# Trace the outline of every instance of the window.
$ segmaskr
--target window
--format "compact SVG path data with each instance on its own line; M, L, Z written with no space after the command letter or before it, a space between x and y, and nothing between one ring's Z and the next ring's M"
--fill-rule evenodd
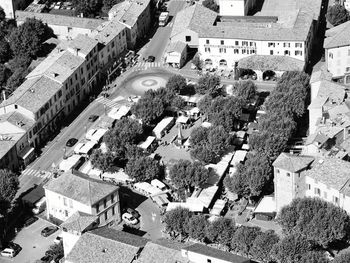
M77 73L75 73L75 80L79 79L77 77Z
M284 53L284 55L290 55L290 51L289 50L285 50Z
M58 96L59 98L62 97L62 90L59 90L58 92Z
M288 176L286 177L290 177L290 173L285 174Z
M33 137L32 136L32 131L29 131L29 138Z
M329 54L329 58L332 58L333 60L333 53L330 52Z
M239 45L239 41L235 41L235 44L236 46Z
M346 67L346 72L349 72L350 71L350 67Z
M210 42L207 38L206 43L206 44L210 44Z
M295 48L302 48L302 43L295 43Z
M211 259L207 259L207 263L212 263Z
M73 208L73 203L71 199L69 199L69 207L72 208Z
M275 47L275 43L271 42L269 42L268 45L268 47Z
M96 207L96 213L99 213L99 204L97 204Z
M339 198L335 196L333 196L333 201L335 204L339 204Z
M234 54L239 54L239 49L234 49Z
M311 190L311 185L309 184L307 184L307 189L310 190Z
M114 203L114 194L111 194L111 202Z
M246 54L246 49L242 49L242 54Z
M108 207L107 206L107 201L108 200L104 199L104 208Z
M63 202L64 206L67 206L67 199L65 198L63 198Z
M220 43L222 45L224 45L224 40L221 40Z
M219 48L219 52L222 53L226 53L226 48Z
M68 212L69 211L65 210L64 209L65 217L68 217Z
M205 48L205 52L210 53L210 51L211 53L210 48Z
M112 215L115 215L115 206L113 206L112 209Z
M273 55L274 54L273 50L270 50L270 55Z
M104 214L105 222L108 218L108 215L107 210Z
M242 46L248 46L248 41L242 41Z
M290 47L290 43L283 43L283 47Z
M280 170L278 169L276 169L276 173L280 173Z
M315 191L314 191L316 195L320 196L321 194L321 193L320 189L315 187Z
M251 51L250 49L250 54L255 54L255 50L253 48Z
M296 50L295 52L295 56L302 56L303 52L301 51Z
M186 41L186 42L190 42L191 40L191 36L187 36L185 37Z

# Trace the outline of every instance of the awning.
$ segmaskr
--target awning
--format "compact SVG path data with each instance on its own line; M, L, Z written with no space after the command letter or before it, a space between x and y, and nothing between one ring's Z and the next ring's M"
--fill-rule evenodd
M178 123L185 124L188 122L189 118L185 116L181 116L179 117L178 118L176 122Z
M29 156L30 158L31 154L34 154L34 148L29 146L27 146L19 155L20 158L24 160L26 160Z

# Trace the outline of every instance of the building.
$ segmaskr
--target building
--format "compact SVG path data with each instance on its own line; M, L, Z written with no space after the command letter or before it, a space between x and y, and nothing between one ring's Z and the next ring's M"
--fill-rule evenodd
M76 243L65 259L65 263L94 263L98 262L109 263L132 263L137 259L142 249L147 244L148 240L139 236L133 235L128 233L105 227L94 229L83 234Z
M81 212L88 215L96 216L98 225L102 226L115 221L119 222L121 217L120 210L119 189L117 186L103 182L99 180L92 179L83 174L73 174L70 172L66 172L57 178L52 180L44 186L47 203L47 218L52 218L64 222L76 212Z
M166 50L165 61L167 64L177 68L181 68L185 63L187 58L187 44L183 43L185 42L176 41L178 42L173 42L168 46Z
M320 158L307 156L299 156L283 153L282 153L273 164L274 168L275 196L277 214L281 209L282 207L291 203L294 198L301 197L318 197L339 207L350 213L350 190L349 186L350 178L350 163L333 157L324 157Z
M117 4L112 7L108 13L109 17L109 20L117 21L126 27L127 39L127 45L129 49L133 49L136 45L136 41L145 37L150 27L151 23L151 15L150 6L151 0L139 0L135 1L127 0Z
M80 34L88 35L92 33L96 28L105 22L104 20L100 19L84 18L72 16L56 15L57 14L42 13L23 11L17 11L15 17L17 25L24 23L27 18L35 18L41 21L49 26L53 31L56 36L61 40L72 40Z
M183 257L188 259L191 263L201 263L205 262L212 263L250 263L251 261L247 258L228 252L220 250L201 244L197 243L189 246L182 249L182 253Z
M325 55L325 59L328 71L331 73L334 79L344 78L344 82L348 84L350 83L350 41L347 37L350 33L350 21L344 23L330 29L326 31L326 38L324 42Z
M26 3L26 1L24 0L2 0L0 4L0 8L1 6L3 8L7 19L14 19L15 17L15 11L21 9L25 7Z

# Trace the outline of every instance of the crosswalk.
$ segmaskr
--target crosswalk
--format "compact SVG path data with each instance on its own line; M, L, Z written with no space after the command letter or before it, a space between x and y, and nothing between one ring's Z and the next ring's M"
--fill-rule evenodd
M26 168L26 169L22 171L21 175L18 177L21 179L23 177L29 176L34 177L45 178L49 178L51 175L51 173L46 171L41 171L34 169Z
M113 101L107 98L101 97L101 96L97 98L96 101L102 104L107 106L108 107L112 108L113 107L119 107L120 105L121 104L117 101Z
M158 67L162 67L162 63L160 62L141 62L137 63L134 67L134 69L138 70L138 69L140 70L145 69Z

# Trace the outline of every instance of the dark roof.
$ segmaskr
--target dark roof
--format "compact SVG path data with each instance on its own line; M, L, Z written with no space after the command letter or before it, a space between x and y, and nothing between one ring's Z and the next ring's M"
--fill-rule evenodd
M247 258L228 252L213 248L205 245L199 244L194 244L190 246L189 246L183 249L185 250L196 253L204 255L218 259L224 260L228 262L235 263L250 263L251 261Z
M106 227L102 227L94 230L90 231L90 233L112 240L122 243L141 248L144 247L149 240L145 238L125 232Z
M33 205L43 197L45 196L45 192L43 187L42 186L38 186L32 190L28 193L22 197L22 201Z
M95 216L83 213L83 212L78 211L71 216L63 223L59 226L68 230L72 230L81 233L83 232L95 222L97 221L98 217L99 216Z
M314 160L314 158L309 156L303 156L295 155L287 153L281 153L275 161L274 160L273 166L279 168L286 170L290 172L298 172L308 167Z

